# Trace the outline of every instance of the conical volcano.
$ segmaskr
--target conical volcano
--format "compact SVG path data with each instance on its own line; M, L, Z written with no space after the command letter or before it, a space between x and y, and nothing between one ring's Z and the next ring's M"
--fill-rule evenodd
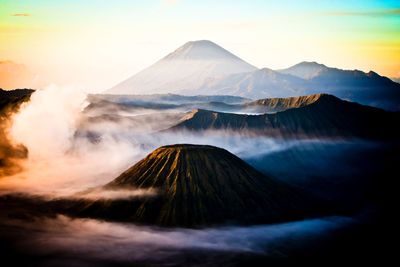
M218 45L210 41L204 40L192 41L186 43L174 51L152 65L110 89L105 93L114 94L138 94L171 93L181 93L197 89L209 78L224 75L253 71L257 68L244 61ZM196 95L200 92L195 92Z
M129 188L144 189L155 189L159 196L141 200L140 204L126 205L126 209L122 209L119 203L118 208L128 220L142 223L169 226L195 227L218 224L229 223L247 224L275 222L301 218L305 215L309 215L315 204L307 197L287 185L268 178L240 159L226 150L212 146L180 144L162 147L156 150L127 170L110 183L104 186L108 189L125 189Z

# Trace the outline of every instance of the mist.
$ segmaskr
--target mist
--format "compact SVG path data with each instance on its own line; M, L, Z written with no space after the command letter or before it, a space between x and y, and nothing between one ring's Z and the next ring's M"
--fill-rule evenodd
M318 154L329 155L336 149L335 155L345 150L339 148L351 145L365 147L369 142L310 139L297 140L265 137L243 132L239 133L227 130L209 131L198 133L184 131L172 133L164 130L179 122L187 114L178 111L170 112L148 109L145 114L140 112L114 116L109 114L108 108L87 111L87 94L82 90L71 87L58 87L54 85L34 93L29 103L24 104L18 113L12 117L12 124L9 130L9 137L13 142L25 144L30 156L19 164L23 172L0 179L1 191L62 195L75 194L91 188L101 186L109 182L158 147L177 143L206 144L223 148L247 161L263 171L275 173L278 178L287 176L275 171L281 164L270 160L266 165L262 159L269 159L267 155L276 155L272 158L279 158L279 153L292 150L301 151L302 147L309 147L318 152L309 159L322 160ZM318 165L308 163L300 169L300 173L309 168L317 169ZM305 157L300 153L296 160L304 161ZM326 158L325 165L330 165L331 159ZM320 173L325 172L322 166ZM299 177L297 173L292 177Z
M385 149L377 156L372 156L383 144L358 140L292 139L273 138L255 135L250 132L236 132L228 130L193 132L169 132L164 130L176 124L187 114L178 110L161 111L156 109L134 110L128 112L109 114L109 109L88 110L87 94L82 90L70 87L59 87L54 85L33 94L29 103L24 104L18 113L12 117L6 136L14 143L22 143L29 152L29 156L19 161L22 171L0 179L1 216L0 233L7 249L11 243L15 252L29 259L34 258L41 265L69 266L74 265L129 265L133 264L200 265L231 264L256 260L295 259L304 253L311 256L315 248L337 235L364 222L365 218L354 217L354 212L346 217L328 217L268 225L239 226L235 225L198 229L164 228L89 219L75 219L56 214L37 214L23 206L8 206L6 198L10 194L21 194L27 199L33 198L105 201L157 196L158 191L138 189L121 190L105 189L104 186L159 146L183 143L212 145L226 149L249 163L265 174L316 195L329 197L348 206L357 206L357 211L370 208L371 203L360 205L359 200L366 197L354 189L363 188L362 182L370 181L361 167L367 163L371 166L365 170L374 177L388 167L381 162L388 162ZM335 192L344 192L352 197L346 198Z
M3 192L21 192L39 194L52 194L65 196L106 184L149 153L160 146L178 143L207 144L224 148L241 157L246 157L275 152L295 145L298 141L283 140L233 133L229 131L210 131L198 134L185 132L177 133L159 132L172 126L185 116L185 113L174 113L162 112L158 110L148 111L145 115L139 112L128 116L108 117L108 110L99 109L89 115L84 111L87 106L86 95L82 90L71 87L59 87L52 85L43 90L39 90L32 95L30 102L22 106L20 111L12 117L12 125L9 131L9 137L16 143L23 143L29 151L29 157L20 164L23 172L1 179L0 184Z
M25 251L24 255L42 259L41 265L55 265L59 266L82 265L90 265L96 261L96 265L119 264L145 264L180 265L192 264L190 259L196 254L203 255L200 265L214 264L218 262L230 261L244 256L251 257L261 257L284 258L289 256L293 250L301 250L301 246L307 245L308 239L332 235L338 228L351 226L356 223L353 219L342 217L331 217L271 225L262 225L246 227L230 227L208 228L199 230L183 229L167 229L130 224L112 223L89 219L72 219L63 215L56 218L38 219L34 218L28 221L15 219L7 219L0 224L1 234L8 237L13 235L13 230L8 233L2 232L9 227L18 227L22 235L29 234L30 239L17 238L16 248L20 251Z
M21 107L20 112L14 115L12 119L13 123L9 131L9 137L17 143L22 143L28 148L29 157L20 164L24 171L15 175L6 177L0 181L1 186L3 190L19 190L38 193L43 192L50 192L59 190L63 194L103 184L119 173L126 165L125 160L131 161L138 152L131 143L105 136L102 143L96 145L87 140L80 139L74 142L74 136L81 116L81 112L87 103L85 103L86 95L80 90L73 88L60 88L53 85L43 90L39 90L33 94L30 102ZM74 143L76 148L72 149Z

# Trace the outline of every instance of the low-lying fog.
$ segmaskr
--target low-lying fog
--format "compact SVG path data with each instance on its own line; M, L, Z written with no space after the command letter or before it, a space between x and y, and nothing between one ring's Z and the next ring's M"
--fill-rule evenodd
M304 140L284 140L226 132L206 132L201 134L177 133L161 133L157 131L170 127L186 114L154 111L152 116L133 118L139 114L129 114L129 118L122 118L123 123L115 122L115 118L95 119L89 123L83 112L86 105L85 95L70 88L62 89L53 86L33 94L31 99L13 119L13 124L9 134L16 143L22 143L29 149L29 159L20 162L24 172L0 179L0 189L3 194L21 192L28 194L56 197L71 196L86 189L108 183L123 171L160 146L179 143L206 144L224 148L243 159L264 173L316 194L330 194L334 184L338 188L353 178L357 181L366 172L378 173L385 168L384 159L380 160L373 156L376 150L381 150L382 144L360 141ZM12 240L16 253L21 250L30 257L40 258L44 265L81 265L99 263L119 263L124 264L146 262L152 264L162 263L171 265L189 263L208 264L223 261L228 258L219 258L219 253L231 252L256 254L275 257L284 257L311 240L318 240L342 227L354 224L354 219L342 217L323 218L272 225L262 225L246 227L231 226L198 230L178 229L166 229L106 222L88 219L72 219L62 216L54 218L3 219L0 225L0 234ZM151 194L155 192L111 193L94 192L96 198L122 198L140 194ZM209 255L203 258L192 255L194 250L199 255ZM372 164L366 168L364 159ZM94 116L107 115L100 112Z
M110 181L123 171L160 146L179 143L206 144L224 148L244 159L248 159L282 151L301 144L318 143L324 144L328 141L305 140L301 141L277 139L234 134L228 131L222 132L208 132L197 134L184 132L178 133L160 133L159 131L167 128L178 122L186 114L182 113L167 113L155 110L150 114L132 114L118 118L112 117L105 111L97 110L97 114L93 114L89 117L83 112L88 103L84 102L86 95L72 88L60 88L53 86L32 94L31 101L22 107L20 112L14 116L10 136L17 143L22 143L29 149L29 159L20 162L24 171L13 176L1 179L0 184L2 191L20 191L31 193L62 194L75 193L91 187L102 185Z
M235 261L245 256L250 257L261 257L284 258L289 256L295 250L299 250L309 242L310 238L323 239L324 235L329 235L339 228L351 226L355 223L353 219L342 217L331 217L271 225L261 225L246 227L232 227L210 228L198 230L188 229L166 229L128 224L112 223L89 219L73 219L63 216L57 218L33 219L28 220L6 219L0 225L0 233L3 237L12 239L16 252L20 252L27 257L39 259L40 265L51 266L91 265L124 264L139 264L186 265L204 265ZM195 261L191 258L197 258L196 254L200 254L202 258ZM19 231L16 237L15 231Z

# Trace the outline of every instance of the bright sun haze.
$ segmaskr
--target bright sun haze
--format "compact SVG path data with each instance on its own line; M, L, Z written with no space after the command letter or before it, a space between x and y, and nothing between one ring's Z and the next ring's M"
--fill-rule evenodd
M347 69L373 70L381 75L392 77L400 77L400 3L396 1L353 0L349 1L310 1L306 0L294 1L249 1L237 0L234 5L229 1L152 0L146 1L128 1L124 0L106 1L62 1L40 0L36 1L2 0L0 6L0 62L12 61L18 64L23 64L46 84L76 85L92 90L105 90L153 63L189 40L211 40L258 68L268 67L274 69L286 68L302 61L315 61L329 66Z

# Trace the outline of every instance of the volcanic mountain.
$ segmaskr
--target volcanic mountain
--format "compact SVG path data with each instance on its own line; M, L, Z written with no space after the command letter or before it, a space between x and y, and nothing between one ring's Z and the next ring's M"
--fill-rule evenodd
M372 71L366 73L358 70L344 70L325 66L316 62L302 62L286 69L276 70L265 68L259 69L249 64L211 41L203 40L188 42L154 64L108 90L106 94L141 94L178 93L186 95L232 95L255 99L278 97L287 97L325 93L334 95L341 98L389 110L400 110L400 85L393 81Z
M389 110L400 110L400 85L385 77L379 75L373 71L365 72L358 70L344 70L336 68L332 68L315 62L302 62L287 69L278 71L281 73L289 74L306 79L308 86L308 93L320 93L320 92L333 94L338 97L349 99L364 104L382 108Z
M217 77L208 80L198 88L192 92L201 92L204 94L227 94L248 97L255 99L259 98L274 97L285 97L325 93L334 95L338 97L389 110L400 110L400 85L386 77L381 76L372 71L367 73L357 70L344 70L336 68L331 68L315 62L302 62L287 69L275 71L266 68L246 73L240 73Z
M256 68L211 41L204 40L188 42L154 64L110 89L105 93L114 94L133 94L166 93L178 93L183 90L189 90L197 88L208 78L223 75L244 72L248 72L256 70Z
M299 63L286 69L278 70L279 73L292 75L303 79L309 79L315 76L320 72L329 68L323 64L320 64L316 62L308 62L304 61L304 62Z
M82 201L78 204L66 204L60 205L65 213L75 216L91 217L171 227L200 227L221 224L252 224L269 223L303 218L307 216L312 216L321 211L320 206L314 199L281 182L277 181L265 176L239 158L224 149L203 145L178 144L158 148L104 187L103 190L152 190L156 194L152 196L143 196L135 199Z
M195 90L184 92L190 94L202 92L204 94L220 94L233 95L257 99L269 97L286 97L305 94L308 88L308 82L304 79L287 74L280 73L267 68L263 68L251 72L241 73L237 73L223 76L219 76L207 79L200 87L195 89Z
M281 137L303 137L308 138L317 137L340 138L389 139L397 139L400 133L396 126L400 123L400 117L398 112L391 112L342 100L334 96L325 94L313 95L307 97L293 98L286 100L278 99L262 100L268 105L275 106L275 102L283 107L293 105L293 108L272 114L254 115L247 115L228 113L215 112L206 110L195 110L187 116L178 124L169 129L170 131L185 130L193 131L214 130L223 130L244 131L263 135ZM296 109L296 103L300 106Z

